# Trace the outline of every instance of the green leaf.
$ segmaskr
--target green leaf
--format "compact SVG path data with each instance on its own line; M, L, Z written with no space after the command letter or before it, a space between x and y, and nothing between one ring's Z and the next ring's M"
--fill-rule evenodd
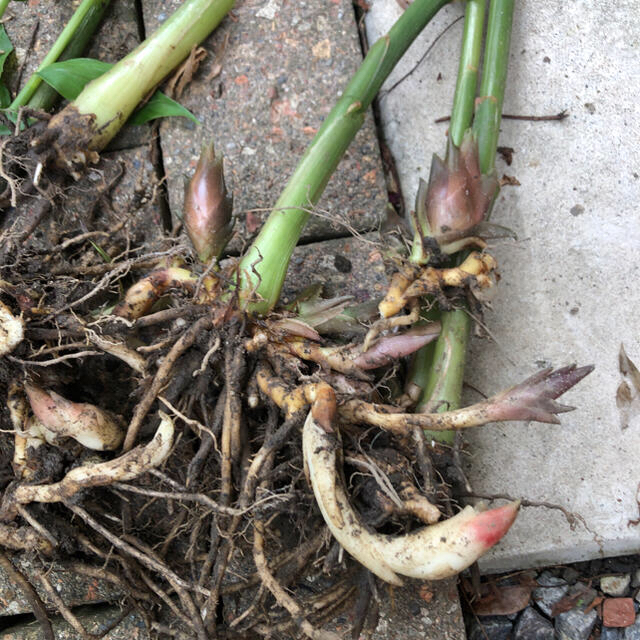
M10 93L4 83L0 82L0 109L3 109L9 106L11 102L11 98Z
M51 86L67 100L74 100L80 93L86 84L109 70L114 65L97 60L85 58L79 58L53 63L37 73L45 82ZM178 116L186 117L198 123L198 121L192 113L180 104L158 91L157 90L147 103L131 116L128 123L139 125L159 117Z
M5 125L4 124L0 124L0 136L11 135L13 134L13 129L11 129Z
M4 65L8 57L14 48L5 30L4 25L0 25L0 75L4 69Z
M53 63L36 73L41 78L67 100L74 100L88 83L108 71L113 65L109 63L87 58L77 58L59 62Z
M140 109L131 116L128 122L131 124L139 125L156 118L172 116L179 116L186 117L198 124L199 122L195 116L187 109L161 92L156 91L147 103Z
M14 49L14 48L5 30L4 25L0 25L0 77L3 72L5 63L8 57ZM11 102L11 98L9 90L4 83L0 79L0 108L6 108ZM7 135L7 134L0 131L0 135Z
M93 242L94 241L89 240L90 243L98 254L102 257L105 262L109 263L111 262L111 258L100 246Z

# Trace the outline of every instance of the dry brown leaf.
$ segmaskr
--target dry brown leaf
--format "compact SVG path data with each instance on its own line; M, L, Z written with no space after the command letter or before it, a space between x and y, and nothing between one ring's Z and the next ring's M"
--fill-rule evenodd
M593 601L585 602L589 597L593 598L593 590L591 590L589 586L579 582L572 586L570 591L553 605L551 612L551 617L553 618L562 613L570 610L574 608L585 604L589 605Z
M629 427L631 420L640 416L640 372L632 360L628 357L622 344L621 345L619 355L619 369L623 379L618 386L616 394L616 404L619 410L621 423L621 429L625 429Z
M206 50L202 47L195 47L194 45L188 57L169 80L165 88L165 92L169 97L179 99L184 91L187 85L191 82L201 63L207 55Z
M515 176L510 176L506 174L503 174L503 175L499 182L501 187L506 185L511 186L520 186L521 184Z
M494 615L510 615L519 612L528 606L530 600L532 588L526 585L506 585L508 586L495 587L492 592L478 600L472 605L474 613L481 616Z
M229 41L230 36L230 32L227 32L221 45L216 55L212 65L211 70L205 79L205 82L209 82L219 75L222 70L222 63L227 46Z

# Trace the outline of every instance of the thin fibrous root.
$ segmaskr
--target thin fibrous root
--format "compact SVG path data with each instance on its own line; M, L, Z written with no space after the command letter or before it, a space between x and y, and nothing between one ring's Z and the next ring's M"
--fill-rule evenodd
M262 582L272 594L279 605L286 609L306 636L315 640L339 640L339 636L333 633L316 629L306 618L305 613L300 605L285 589L278 581L268 566L264 550L264 524L257 516L254 522L254 537L253 552L254 562Z
M423 495L419 491L412 483L409 470L396 463L392 464L378 456L374 460L367 455L353 453L344 459L354 465L371 473L382 491L390 498L394 506L394 511L400 514L408 513L413 515L426 524L432 524L438 521L441 516L440 509ZM394 475L394 483L397 487L397 492L393 488L389 479L390 475ZM396 458L400 459L399 453Z
M340 444L338 439L317 424L310 413L306 419L303 431L303 451L317 503L328 526L335 538L353 557L383 580L395 585L403 584L400 575L426 580L435 580L455 575L472 564L505 534L518 514L519 501L488 511L479 511L469 505L455 516L445 521L422 528L409 534L392 537L368 531L350 504L336 465Z
M186 330L173 346L163 360L150 386L136 407L128 427L123 446L124 451L131 449L136 441L137 435L144 419L160 391L168 381L174 365L180 356L193 345L200 332L210 327L212 322L210 317L206 316L199 319Z
M122 482L130 480L163 463L169 454L173 443L174 428L173 421L165 414L160 412L161 421L154 437L147 445L141 445L113 460L94 464L86 464L69 471L63 479L56 483L45 485L30 485L18 484L6 491L0 511L0 519L4 521L13 520L18 512L18 506L34 502L49 503L65 501L74 496L79 491L89 487L109 485L114 482Z

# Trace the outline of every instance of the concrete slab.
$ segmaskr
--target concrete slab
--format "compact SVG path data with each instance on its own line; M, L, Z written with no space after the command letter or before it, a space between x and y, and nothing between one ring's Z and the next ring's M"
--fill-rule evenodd
M501 493L560 504L583 517L589 529L577 523L573 531L559 511L525 507L508 537L480 565L486 572L638 552L638 529L629 521L638 517L637 489L640 478L637 464L640 436L637 423L622 432L615 394L619 383L618 354L621 341L636 364L640 359L640 297L635 293L640 271L636 257L640 241L640 221L636 204L640 199L640 130L637 91L640 81L637 46L637 1L570 4L556 0L545 3L523 0L517 2L504 111L511 114L552 114L568 108L569 116L563 123L504 121L499 144L515 148L511 167L498 159L498 172L516 176L522 186L504 188L496 204L493 220L516 230L520 241L496 243L493 249L502 269L501 289L484 319L496 341L473 340L466 380L487 394L519 381L543 366L594 362L598 369L567 395L566 401L579 409L562 417L562 426L527 424L493 425L468 435L468 471L476 493ZM413 74L380 102L386 139L396 160L404 196L411 207L419 176L427 177L432 152L444 152L446 125L434 124L434 118L450 114L462 28L461 21L440 38L431 53ZM462 3L446 7L418 41L390 84L409 71L443 29L464 11ZM401 10L395 0L374 0L366 21L371 42L387 30Z

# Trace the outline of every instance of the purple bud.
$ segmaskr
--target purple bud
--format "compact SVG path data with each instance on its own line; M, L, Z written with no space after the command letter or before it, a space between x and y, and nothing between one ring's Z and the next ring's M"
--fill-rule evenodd
M440 323L437 322L415 328L403 333L384 337L378 340L371 348L354 359L354 364L364 370L373 369L390 364L402 357L413 353L438 337L441 329Z
M463 237L486 216L498 188L498 181L494 173L482 176L479 166L477 142L471 130L467 130L459 149L450 140L445 163L437 155L433 156L428 188L419 193L416 211L423 210L426 206L426 215L430 232L438 240L439 244L444 244Z
M560 404L554 400L576 384L596 368L592 365L577 368L574 364L554 371L550 368L546 368L530 377L521 383L494 396L486 401L487 413L490 420L534 420L540 422L559 424L555 414L571 411L573 407Z
M206 263L214 257L219 257L231 237L234 223L232 216L232 198L227 191L224 178L222 157L216 158L213 142L203 146L195 172L185 189L184 210L184 221L187 233L201 261Z

